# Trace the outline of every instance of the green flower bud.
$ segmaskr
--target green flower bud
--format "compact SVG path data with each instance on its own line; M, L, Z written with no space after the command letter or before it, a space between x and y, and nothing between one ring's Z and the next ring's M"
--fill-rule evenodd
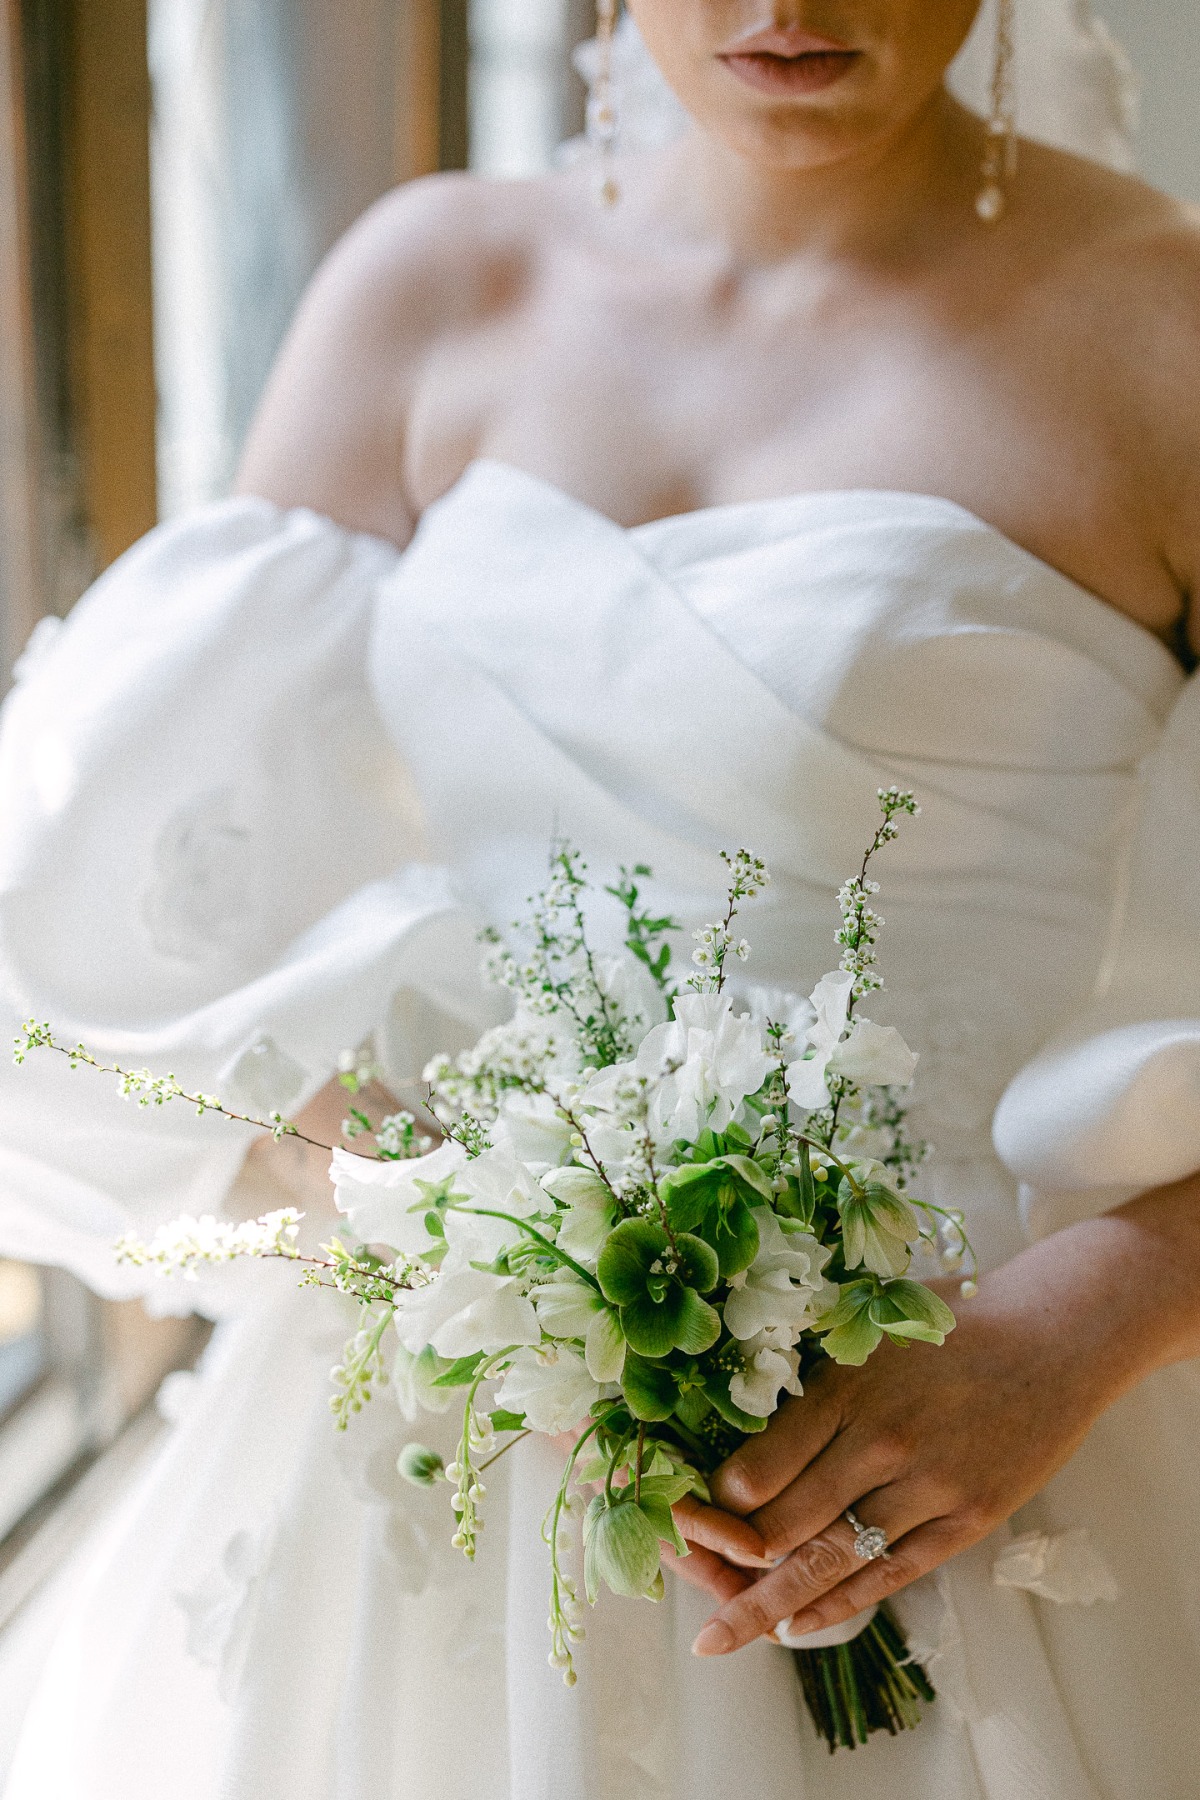
M420 1443L412 1442L404 1446L397 1459L397 1470L404 1479L413 1485L427 1488L432 1487L445 1472L445 1466L440 1455Z
M601 1582L621 1596L658 1598L661 1591L659 1542L657 1530L629 1493L622 1494L609 1503L605 1495L598 1495L589 1505L584 1527L584 1574L588 1599L595 1603Z

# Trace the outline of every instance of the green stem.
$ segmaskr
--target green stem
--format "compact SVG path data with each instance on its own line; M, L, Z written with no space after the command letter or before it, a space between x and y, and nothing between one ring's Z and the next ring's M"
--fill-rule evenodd
M537 1243L563 1266L568 1267L598 1293L602 1292L598 1280L570 1255L519 1217L498 1210L450 1203L447 1209L471 1215L490 1217L512 1224Z
M846 1164L841 1161L827 1146L816 1139L802 1132L795 1132L796 1141L807 1144L811 1148L819 1150L842 1174L849 1182L856 1195L860 1195L863 1190Z
M613 1482L618 1462L631 1439L632 1434L621 1439L609 1461L605 1481L605 1496L607 1504L611 1506L615 1503L613 1491Z
M532 1428L526 1428L516 1432L509 1442L479 1466L479 1472L481 1473L489 1469L521 1441L532 1434Z

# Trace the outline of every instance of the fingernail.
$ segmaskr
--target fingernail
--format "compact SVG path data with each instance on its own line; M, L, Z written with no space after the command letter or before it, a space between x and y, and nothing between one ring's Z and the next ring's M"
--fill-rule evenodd
M697 1656L710 1656L728 1653L734 1647L734 1635L729 1625L722 1620L714 1619L707 1624L698 1635L692 1646L692 1653Z
M777 1559L771 1558L764 1555L754 1555L744 1550L740 1546L735 1549L729 1549L724 1552L726 1560L738 1567L758 1569L768 1569L774 1567Z

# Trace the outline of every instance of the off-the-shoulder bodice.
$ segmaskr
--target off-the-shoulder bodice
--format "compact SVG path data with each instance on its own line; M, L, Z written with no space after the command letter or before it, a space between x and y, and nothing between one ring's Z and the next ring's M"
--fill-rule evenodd
M553 833L574 837L601 874L634 859L653 864L665 901L689 925L709 915L721 888L720 847L747 842L773 865L771 893L748 920L755 982L805 989L832 961L835 893L873 830L876 788L898 781L917 790L924 813L881 863L888 994L876 1005L923 1053L913 1100L944 1161L987 1159L994 1112L1003 1156L1036 1189L1119 1189L1153 1142L1161 1179L1200 1164L1200 1127L1152 1104L1168 1063L1178 1090L1200 1074L1200 970L1149 968L1147 879L1181 853L1171 904L1196 905L1200 837L1198 693L1159 640L956 505L912 494L835 493L718 507L626 531L548 484L498 463L478 463L426 516L404 555L316 518L241 499L159 531L106 576L27 674L8 706L0 757L0 956L12 1006L262 1105L293 1106L322 1082L339 1051L374 1030L393 1071L489 1015L474 987L473 922L506 923L539 878ZM133 1178L68 1159L70 1176L135 1213L185 1145L197 1194L219 1185L242 1150L167 1124L153 1154L119 1135ZM35 1155L15 1109L35 1091L5 1082L8 1156ZM1111 1157L1110 1121L1124 1105L1141 1158ZM1084 1058L1063 1090L1061 1057Z

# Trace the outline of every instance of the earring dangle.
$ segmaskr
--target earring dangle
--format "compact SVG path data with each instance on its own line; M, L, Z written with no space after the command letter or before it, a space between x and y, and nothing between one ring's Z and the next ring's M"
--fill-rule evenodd
M618 128L617 103L614 76L614 42L617 22L618 0L597 0L596 54L595 71L591 81L586 113L586 135L597 170L597 193L602 205L613 206L620 197L614 166Z
M994 224L1005 214L1008 201L1006 186L1016 175L1018 155L1014 82L1015 23L1015 0L998 0L996 47L992 82L991 109L986 127L987 139L981 171L983 183L976 197L975 210L985 224Z

